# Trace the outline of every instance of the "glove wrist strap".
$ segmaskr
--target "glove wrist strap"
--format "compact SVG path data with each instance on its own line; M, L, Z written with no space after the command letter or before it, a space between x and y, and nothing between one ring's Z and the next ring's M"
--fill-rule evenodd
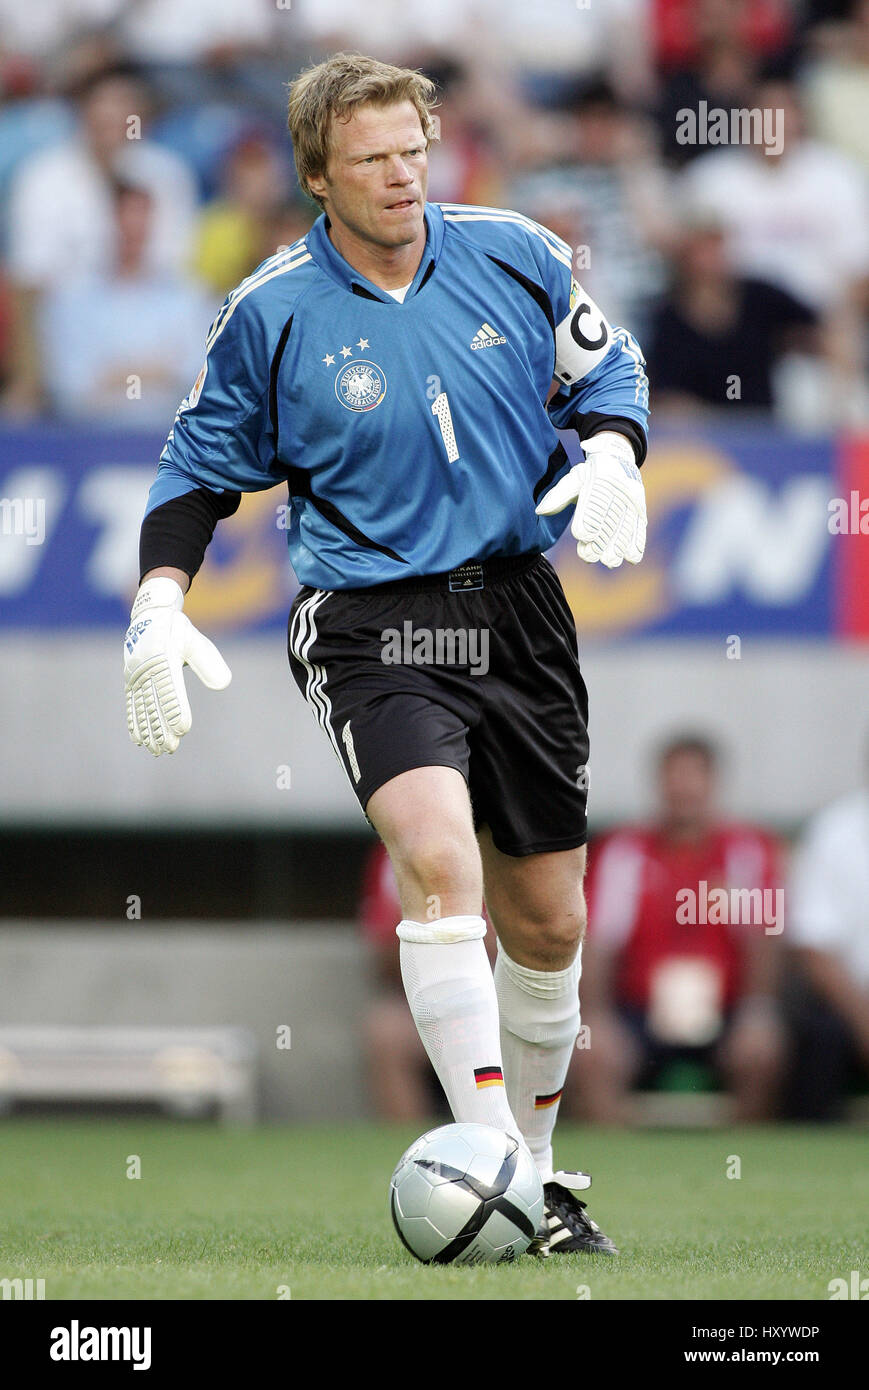
M633 445L627 437L615 431L605 430L600 432L581 442L581 447L586 455L596 452L603 452L611 454L626 462L636 465L636 455Z
M166 576L158 576L145 581L138 591L131 613L131 621L136 619L146 608L166 607L181 611L183 607L184 593L176 581Z

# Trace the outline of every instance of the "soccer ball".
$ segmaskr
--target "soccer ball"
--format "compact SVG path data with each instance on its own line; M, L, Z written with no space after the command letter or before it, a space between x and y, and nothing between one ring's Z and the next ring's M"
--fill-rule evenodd
M528 1150L513 1137L495 1128L475 1123L457 1123L431 1130L415 1141L399 1160L390 1183L390 1209L396 1230L404 1246L422 1263L449 1264L509 1263L526 1250L542 1221L544 1197L541 1180Z

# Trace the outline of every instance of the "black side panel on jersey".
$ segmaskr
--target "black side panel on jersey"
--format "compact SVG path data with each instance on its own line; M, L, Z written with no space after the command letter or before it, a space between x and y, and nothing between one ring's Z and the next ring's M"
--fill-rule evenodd
M270 365L269 382L269 414L273 437L275 453L278 449L278 427L277 384L280 366L292 326L293 316L291 315L284 325L274 354Z
M309 501L321 515L355 543L386 555L402 564L408 563L406 559L388 547L372 539L362 532L330 501L314 493L309 473L300 467L291 465L286 468L290 497L301 497Z
M202 486L178 497L166 501L146 516L141 528L139 553L140 565L140 579L152 569L167 566L178 568L193 578L198 572L218 521L235 514L242 498L240 492L228 491L218 494Z
M555 323L554 314L551 302L545 290L510 264L489 253L486 253L489 259L524 288L537 303L548 320L551 330L555 334Z
M556 475L568 460L568 456L560 440L548 459L547 469L536 484L533 491L533 497L535 504L539 502L540 498L552 483Z

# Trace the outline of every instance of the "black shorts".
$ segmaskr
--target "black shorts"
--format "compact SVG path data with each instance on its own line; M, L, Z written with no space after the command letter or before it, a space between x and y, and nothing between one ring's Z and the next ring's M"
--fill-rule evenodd
M588 696L579 665L574 621L557 575L543 555L534 554L469 563L450 573L340 592L302 587L293 604L289 622L289 661L296 681L344 767L363 809L378 787L407 770L432 765L454 767L464 775L470 792L475 828L488 825L497 849L514 856L573 848L587 841Z

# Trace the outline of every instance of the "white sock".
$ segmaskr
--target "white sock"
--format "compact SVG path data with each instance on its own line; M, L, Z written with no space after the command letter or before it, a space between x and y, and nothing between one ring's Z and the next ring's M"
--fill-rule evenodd
M399 925L401 973L408 1002L422 1041L443 1088L456 1122L484 1123L519 1137L520 1131L509 1105L503 1077L498 1006L493 977L483 939L486 927L483 917L450 917L429 924L403 920Z
M552 1136L562 1091L580 1024L578 988L581 971L581 951L572 965L561 972L539 972L516 964L499 943L494 975L501 1022L501 1042L508 1099L544 1183L552 1179Z

